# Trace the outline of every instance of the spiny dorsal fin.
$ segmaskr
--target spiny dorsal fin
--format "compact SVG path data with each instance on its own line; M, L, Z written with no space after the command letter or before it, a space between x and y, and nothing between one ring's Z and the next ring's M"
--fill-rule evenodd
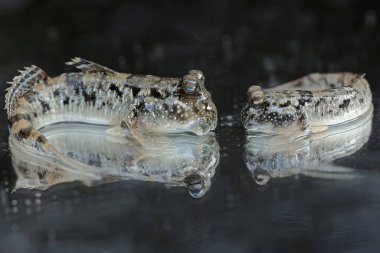
M113 74L117 72L113 70L101 65L87 60L79 57L74 57L76 58L73 58L65 64L70 65L75 67L76 68L82 70L80 71L91 73L98 72L106 74Z
M14 108L14 104L16 100L27 92L31 90L36 84L47 81L48 76L43 70L33 64L32 66L23 68L25 70L19 70L20 75L14 77L12 81L7 83L11 84L11 86L5 90L7 91L5 98L5 108L7 111L8 116L12 114Z

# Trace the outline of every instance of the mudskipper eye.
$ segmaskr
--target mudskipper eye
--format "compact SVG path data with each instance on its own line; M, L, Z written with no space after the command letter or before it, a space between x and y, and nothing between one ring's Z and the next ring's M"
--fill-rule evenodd
M182 81L181 83L181 87L182 91L183 91L187 94L193 94L197 92L197 81L192 78L190 77L192 76L185 76Z
M250 100L254 105L258 105L263 103L265 99L264 93L261 88L260 86L252 85L248 90L248 96Z
M182 89L187 93L194 93L196 89L196 82L192 81L185 80L182 84Z

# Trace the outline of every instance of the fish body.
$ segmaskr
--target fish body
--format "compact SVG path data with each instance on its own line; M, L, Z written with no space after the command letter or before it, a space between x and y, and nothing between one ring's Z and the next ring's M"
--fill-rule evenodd
M305 135L327 129L328 127L350 121L369 111L372 105L372 94L368 83L363 75L348 73L336 73L326 74L314 73L291 82L280 85L272 89L262 90L261 86L251 86L248 92L248 101L243 108L241 115L242 123L249 132L253 132L274 135L290 135L294 133L297 135Z
M79 58L75 58L66 64L79 68L82 72L64 73L59 76L51 78L41 69L35 66L25 68L19 76L15 77L7 91L6 104L10 129L10 135L27 145L49 153L57 153L54 148L38 130L47 125L62 122L77 122L104 125L118 128L140 139L150 134L175 133L189 132L198 135L204 135L216 128L217 120L217 111L209 93L204 86L204 76L200 70L192 70L182 78L161 77L150 75L137 75L117 72L95 63Z
M266 184L272 178L281 178L298 175L299 174L313 177L326 178L354 178L358 173L353 169L348 167L340 166L334 163L334 160L352 155L362 148L368 141L370 137L372 126L373 108L371 107L369 111L356 119L346 124L339 125L332 127L325 131L311 134L305 138L295 140L291 141L278 135L274 136L259 136L255 135L247 136L245 148L245 162L255 181L259 184Z

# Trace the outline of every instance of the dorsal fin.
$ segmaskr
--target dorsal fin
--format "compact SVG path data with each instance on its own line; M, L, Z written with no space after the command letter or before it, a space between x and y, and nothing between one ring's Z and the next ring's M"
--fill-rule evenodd
M11 115L14 108L14 104L16 100L27 92L31 90L36 84L47 81L48 75L43 70L33 64L32 66L23 68L25 70L19 70L20 75L14 77L12 81L7 83L11 84L11 86L5 90L7 91L5 98L5 108L7 111L8 116Z
M80 71L91 73L98 72L106 74L113 74L117 72L113 70L101 65L90 61L79 57L74 57L76 58L73 58L65 64L70 65L75 67L76 68L82 70Z

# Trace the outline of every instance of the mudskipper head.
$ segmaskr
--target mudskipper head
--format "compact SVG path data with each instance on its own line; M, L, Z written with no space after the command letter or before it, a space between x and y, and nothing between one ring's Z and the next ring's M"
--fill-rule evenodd
M248 131L257 132L261 132L267 124L267 114L269 103L266 98L265 95L260 86L253 85L248 89L247 96L248 96L247 101L242 110L241 115L241 119L244 126Z
M248 132L274 135L281 134L287 135L293 132L304 132L307 127L307 121L302 109L302 105L299 101L286 91L263 91L260 86L253 85L248 90L248 97L247 102L244 106L241 113L241 119L244 126Z
M204 135L210 131L214 130L217 124L217 112L216 107L211 98L210 94L206 89L204 83L205 79L203 73L198 70L190 70L188 74L179 79L172 90L167 92L160 97L147 97L144 102L144 106L140 111L140 121L148 132L154 132L175 133L190 132L199 135Z
M177 99L183 110L183 113L179 117L183 119L184 125L190 127L190 131L198 135L203 135L210 131L215 129L217 122L217 112L216 107L211 98L210 93L206 90L204 82L205 82L205 78L203 74L200 70L191 70L188 74L183 77L178 88L178 95Z

